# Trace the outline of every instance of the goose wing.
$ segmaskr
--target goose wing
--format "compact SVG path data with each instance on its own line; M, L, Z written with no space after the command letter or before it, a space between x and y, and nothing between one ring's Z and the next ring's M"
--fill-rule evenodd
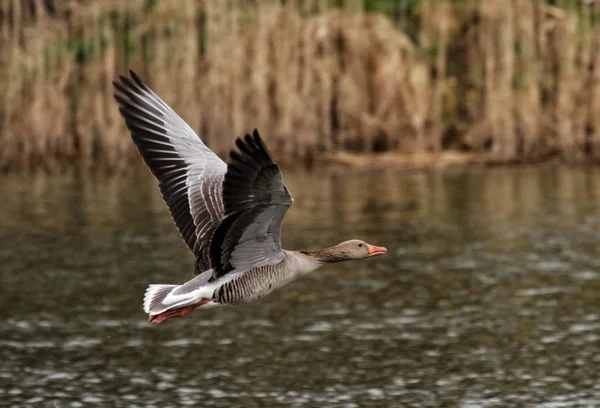
M243 271L260 266L279 263L284 257L280 238L282 221L293 200L283 181L281 171L270 155L257 130L235 141L238 151L232 150L223 183L223 203L226 216L215 230L210 249L211 264L213 269L213 280L235 270Z
M188 124L179 116L131 70L131 79L120 75L120 80L112 83L116 89L115 98L119 105L120 112L124 119L139 153L153 174L157 178L162 196L168 207L175 224L187 246L197 258L196 275L210 268L210 242L214 231L224 217L224 207L222 197L223 182L228 166L205 145Z

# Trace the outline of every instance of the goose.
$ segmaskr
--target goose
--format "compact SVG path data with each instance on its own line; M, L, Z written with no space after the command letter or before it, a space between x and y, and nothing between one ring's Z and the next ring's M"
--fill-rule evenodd
M256 300L329 263L375 257L387 253L387 248L368 244L362 240L352 239L324 249L312 250L283 250L281 243L281 222L294 200L283 181L281 170L273 159L257 130L236 139L227 164L208 148L186 122L177 114L131 69L129 77L121 75L113 82L115 99L138 152L158 183L161 194L168 207L174 223L185 243L195 257L194 278L182 284L149 284L144 296L143 308L151 323L161 323L169 319L185 316L196 309L232 305L240 305Z

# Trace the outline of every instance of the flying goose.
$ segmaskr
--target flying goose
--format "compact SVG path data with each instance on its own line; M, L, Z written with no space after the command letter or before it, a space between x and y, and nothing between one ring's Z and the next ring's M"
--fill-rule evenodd
M386 248L372 245L360 240L353 239L325 249L292 251L282 249L280 237L282 221L293 200L283 181L280 169L274 161L257 130L234 141L237 149L230 152L230 163L226 164L206 146L188 124L179 116L147 85L131 70L131 78L120 76L118 81L113 82L116 91L114 96L139 153L159 183L160 191L180 234L195 258L195 277L182 285L152 284L147 288L144 298L144 311L149 315L149 322L160 323L168 319L185 316L196 309L228 305L240 305L257 299L328 263L379 256L386 253Z

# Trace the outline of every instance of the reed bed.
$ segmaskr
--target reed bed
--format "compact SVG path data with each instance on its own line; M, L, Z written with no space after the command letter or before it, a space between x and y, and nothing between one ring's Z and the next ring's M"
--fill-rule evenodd
M369 0L208 1L194 0L0 0L0 169L31 168L59 169L74 165L120 170L132 162L136 154L112 98L112 80L132 67L220 154L225 156L233 138L257 127L283 164L295 165L338 152L437 156L449 152L464 152L491 162L532 162L558 157L567 162L596 161L600 156L600 1L558 0L551 6L540 0Z

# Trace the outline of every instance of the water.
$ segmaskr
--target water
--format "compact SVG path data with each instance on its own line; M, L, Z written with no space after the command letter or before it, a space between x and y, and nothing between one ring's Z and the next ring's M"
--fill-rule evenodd
M114 178L61 176L0 176L4 193L0 205L0 310L0 406L15 407L318 407L600 407L600 169L549 168L408 173L386 172L360 173L325 171L306 174L286 173L286 181L296 201L284 223L284 245L289 248L316 248L354 237L389 248L387 256L371 260L333 265L243 308L227 308L193 312L188 318L149 325L140 307L146 284L182 282L191 277L192 259L179 238L148 173L144 171Z

